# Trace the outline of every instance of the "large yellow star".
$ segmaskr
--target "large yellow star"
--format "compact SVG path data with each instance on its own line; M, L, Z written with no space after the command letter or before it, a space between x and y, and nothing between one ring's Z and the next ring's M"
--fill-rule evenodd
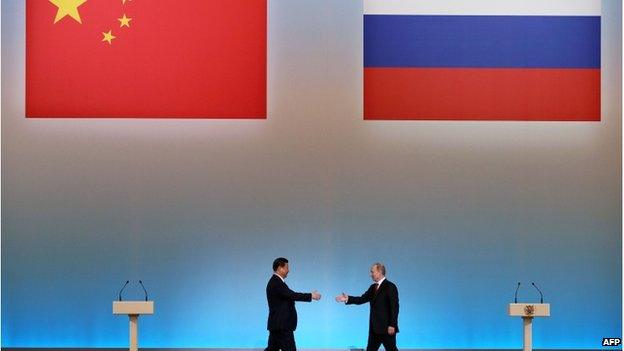
M78 11L78 7L85 3L88 0L48 0L58 8L54 23L56 23L66 16L70 16L71 17L78 22L82 24L79 12Z
M129 24L132 19L132 18L127 18L125 13L122 18L118 18L121 24L120 23L120 28L124 26L129 27Z
M112 40L116 38L116 37L112 35L112 30L109 30L107 33L103 32L102 33L104 37L103 37L102 41L105 41L109 43L110 46L112 44Z

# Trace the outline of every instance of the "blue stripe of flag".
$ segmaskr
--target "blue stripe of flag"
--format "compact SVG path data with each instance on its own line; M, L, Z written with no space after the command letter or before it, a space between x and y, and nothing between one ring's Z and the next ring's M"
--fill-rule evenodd
M600 68L600 16L458 16L436 15L364 15L364 67L448 67L533 68Z

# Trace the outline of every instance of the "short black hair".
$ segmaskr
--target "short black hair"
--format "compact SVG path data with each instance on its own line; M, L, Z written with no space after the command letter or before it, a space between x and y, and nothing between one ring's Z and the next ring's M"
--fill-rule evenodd
M288 260L286 258L282 257L277 257L273 262L273 269L274 273L280 267L281 267L285 266L288 262Z

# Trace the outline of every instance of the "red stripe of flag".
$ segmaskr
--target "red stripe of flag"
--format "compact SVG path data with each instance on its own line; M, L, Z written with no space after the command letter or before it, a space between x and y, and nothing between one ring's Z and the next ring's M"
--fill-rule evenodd
M523 69L451 68L364 68L364 118L368 120L399 120L404 119L437 120L503 120L600 121L600 69Z

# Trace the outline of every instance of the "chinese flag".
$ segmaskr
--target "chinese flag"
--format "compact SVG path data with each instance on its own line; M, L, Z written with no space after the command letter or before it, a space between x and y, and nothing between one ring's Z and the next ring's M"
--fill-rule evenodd
M42 118L50 117L89 118L266 118L266 88L267 0L26 0L26 116Z

